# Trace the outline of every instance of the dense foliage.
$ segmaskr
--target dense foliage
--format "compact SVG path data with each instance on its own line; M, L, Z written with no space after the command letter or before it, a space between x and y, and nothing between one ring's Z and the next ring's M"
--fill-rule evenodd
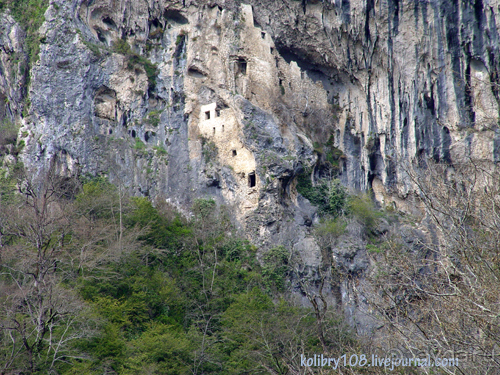
M192 207L192 217L187 220L163 202L152 203L143 198L127 198L123 191L102 179L87 180L81 188L78 182L58 179L49 172L47 177L36 183L21 174L15 183L20 190L15 199L0 200L0 241L2 258L0 280L0 360L1 372L81 374L183 374L302 373L305 369L300 367L300 354L324 352L318 337L317 318L312 310L297 306L286 298L289 253L283 246L264 253L264 267L256 259L257 248L238 236L224 207L217 206L213 200L197 200ZM334 312L322 316L325 328L321 334L328 351L339 352L356 345L349 331ZM14 186L4 178L2 194Z
M342 214L346 205L347 193L338 180L331 180L323 179L314 183L310 175L310 171L306 171L298 176L297 191L307 199L314 205L318 207L318 211L320 215L328 215L336 217Z

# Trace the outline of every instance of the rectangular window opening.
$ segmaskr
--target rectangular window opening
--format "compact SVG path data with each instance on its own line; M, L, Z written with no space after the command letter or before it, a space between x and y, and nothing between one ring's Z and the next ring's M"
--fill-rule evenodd
M248 177L249 187L251 188L256 186L256 177L255 172L253 172L248 175Z
M246 60L241 58L242 59L239 59L237 63L238 67L238 72L244 75L248 74L247 73L247 62Z
M208 120L210 119L210 111L206 111L205 114L205 119Z
M266 33L265 32L261 32L261 35L262 39L265 39Z
M218 108L216 111L216 117L220 117L220 114L221 112Z
M237 156L237 151L236 150L232 150L232 155L233 157Z

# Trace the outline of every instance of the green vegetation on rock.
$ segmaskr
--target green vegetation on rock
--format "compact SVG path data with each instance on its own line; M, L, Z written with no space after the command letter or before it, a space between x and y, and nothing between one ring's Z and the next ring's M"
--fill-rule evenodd
M311 179L310 171L306 171L298 176L297 187L297 191L307 199L314 205L318 207L319 215L329 215L336 217L342 214L346 204L347 193L338 180L328 180L324 179L319 181L314 184Z
M26 32L26 44L29 57L30 67L38 60L39 48L41 41L38 31L44 20L44 14L49 4L49 0L0 0L0 11L4 9L10 9L11 13L14 18Z
M129 45L126 40L121 39L115 41L113 48L114 52L121 54L126 56L128 60L128 69L132 70L137 65L142 67L146 73L148 79L149 85L149 89L153 91L156 86L157 66L150 61L145 57L138 54L131 49Z

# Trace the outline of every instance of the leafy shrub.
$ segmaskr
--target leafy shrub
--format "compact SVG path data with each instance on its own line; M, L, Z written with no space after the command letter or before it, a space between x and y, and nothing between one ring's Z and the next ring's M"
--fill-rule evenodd
M208 163L214 161L217 157L218 153L218 149L215 143L214 142L203 137L201 137L202 149L202 153L204 157L205 163Z
M168 155L168 153L163 147L159 146L154 146L153 148L157 153L159 155L164 155L162 156Z
M313 185L308 172L306 171L298 176L297 191L314 205L318 207L318 211L320 215L330 215L334 217L341 215L345 207L347 195L347 193L338 180L322 180Z
M378 211L373 201L368 193L364 193L359 195L350 197L348 204L348 210L360 223L364 225L368 233L371 233L375 228L378 222L378 220L382 215L382 213Z
M134 147L135 150L144 150L146 147L144 143L140 140L136 138L136 141Z
M93 220L102 219L109 219L114 217L114 214L117 210L118 189L108 181L106 177L100 176L99 177L87 178L89 179L82 178L83 186L82 191L76 196L75 209L78 214Z
M212 199L196 199L192 209L196 216L198 218L202 220L208 219L208 218L214 211L216 207L216 202Z
M154 127L158 127L158 126L160 122L160 111L151 111L148 116L147 119L147 123Z
M149 86L150 90L154 90L156 86L157 66L150 61L146 58L132 51L129 45L126 41L122 39L118 39L114 44L113 48L115 52L126 56L128 60L128 68L132 70L136 64L143 67L145 71L148 78Z
M290 255L288 250L283 246L279 246L269 250L263 257L262 273L264 281L269 290L276 290L280 292L284 291L287 276L290 268L288 260Z
M322 238L337 238L341 236L341 235L345 233L347 224L341 217L336 217L338 218L324 220L316 229L316 235Z

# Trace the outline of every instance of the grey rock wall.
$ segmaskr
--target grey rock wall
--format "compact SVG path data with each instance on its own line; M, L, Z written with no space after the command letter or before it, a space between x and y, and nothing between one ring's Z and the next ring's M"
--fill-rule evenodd
M26 75L28 68L27 54L24 47L25 33L14 20L10 15L4 14L0 16L0 121L8 120L13 121L22 114L25 102L24 99L26 95Z
M329 93L331 102L336 101L344 109L337 127L340 131L337 142L348 156L343 181L348 185L359 188L373 187L380 199L392 200L385 194L398 194L405 197L411 187L405 181L402 162L421 157L444 161L456 160L466 155L493 161L498 160L499 68L499 1L459 1L433 0L425 1L375 0L355 1L331 1L276 2L258 1L252 2L256 11L256 20L272 32L278 49L299 61L320 79Z

